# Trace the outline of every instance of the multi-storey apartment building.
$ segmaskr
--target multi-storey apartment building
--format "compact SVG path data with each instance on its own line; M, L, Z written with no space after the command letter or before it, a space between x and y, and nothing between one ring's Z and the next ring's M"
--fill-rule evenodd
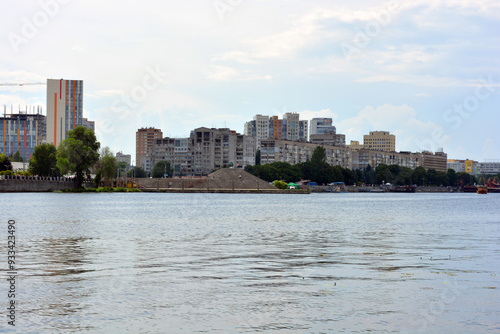
M479 163L478 169L480 174L496 174L500 173L500 161L485 161L487 162L483 162Z
M324 132L321 134L311 134L310 137L310 142L317 145L328 146L342 146L340 147L346 146L345 143L345 135L343 134L336 134L336 133L332 131L333 132L326 131L328 132Z
M83 80L47 79L47 118L46 120L47 142L52 143L56 146L67 138L67 132L78 126L83 126Z
M420 166L420 161L419 153L401 152L393 152L372 150L364 149L358 150L351 150L355 161L353 164L353 169L364 169L369 165L374 168L381 164L392 165L396 165L413 169Z
M117 162L123 162L126 164L127 168L131 166L131 155L129 154L123 154L121 151L116 153L116 158Z
M346 145L350 148L354 150L359 150L364 148L364 146L363 145L358 142L360 141L355 141L351 140L350 143L351 144Z
M269 139L299 141L307 141L308 137L308 121L299 119L299 113L286 113L282 119L279 119L278 116L255 115L253 120L245 123L244 130L244 134L248 136L252 136L256 138L256 147L258 150L261 146L261 141Z
M164 138L156 139L151 150L151 165L153 166L160 161L168 161L174 171L174 176L183 176L190 175L191 163L191 154L189 151L189 138L172 138L166 137Z
M437 171L447 172L447 156L445 152L439 151L434 153L425 151L419 154L419 165L427 170L430 169L434 169Z
M371 131L368 135L364 135L364 139L363 144L364 148L367 149L382 151L386 151L395 152L395 136L386 131Z
M256 146L260 148L260 142L262 139L266 139L270 138L272 130L273 130L271 125L269 116L265 116L259 114L254 116L253 120L245 123L244 131L244 135L256 137Z
M153 146L154 140L163 138L163 134L161 130L151 127L147 128L143 128L139 129L136 133L136 165L141 167L146 170L142 163L143 156L148 156Z
M226 167L243 167L248 164L254 165L255 161L255 138L238 134L235 131L225 128L218 129L201 127L192 131L189 141L189 150L191 154L191 174L195 176L208 175L211 171Z
M41 110L39 107L36 113L30 114L27 111L7 114L4 106L4 112L3 117L0 117L0 152L8 156L12 156L18 151L25 160L30 160L36 146L46 141L46 117L41 114Z
M311 120L310 127L310 135L324 134L326 132L331 132L336 133L336 128L337 127L333 126L333 122L332 118L314 118Z

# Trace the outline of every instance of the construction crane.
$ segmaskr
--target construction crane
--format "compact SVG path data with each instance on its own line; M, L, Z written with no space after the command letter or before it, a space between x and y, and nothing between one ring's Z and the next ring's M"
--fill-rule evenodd
M0 86L17 86L34 85L46 85L46 83L44 82L33 82L29 83L0 83Z

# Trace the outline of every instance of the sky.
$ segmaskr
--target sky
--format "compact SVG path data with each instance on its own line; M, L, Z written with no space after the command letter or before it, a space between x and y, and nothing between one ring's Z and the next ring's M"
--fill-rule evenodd
M315 117L332 117L338 133L345 133L347 144L352 140L363 141L363 135L373 131L388 131L396 135L396 150L417 152L442 148L449 159L500 160L500 2L496 0L407 0L403 1L267 0L114 1L102 0L66 0L12 1L0 0L0 83L46 82L46 78L84 80L84 117L96 121L96 136L103 146L135 156L135 132L142 127L159 127L167 137L188 137L191 130L200 127L227 127L243 134L244 123L257 114L282 116L285 112L299 112L301 119L310 120ZM0 86L0 106L25 109L26 105L46 106L45 85Z

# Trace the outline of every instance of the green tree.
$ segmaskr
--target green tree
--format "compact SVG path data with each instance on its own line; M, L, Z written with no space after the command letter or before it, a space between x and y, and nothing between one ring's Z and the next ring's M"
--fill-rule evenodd
M457 186L457 177L456 173L454 169L448 169L446 175L447 173L448 183L451 186Z
M15 154L14 154L12 158L12 162L23 162L24 160L19 151L18 149Z
M260 165L246 166L244 170L266 181L271 182L275 180L283 180L287 182L294 182L299 180L303 178L303 174L301 170L298 165L292 165L286 162L273 162L275 163Z
M427 184L433 186L440 185L437 183L439 183L437 171L434 169L430 169L428 170L427 171Z
M280 180L275 180L273 183L273 185L279 189L287 189L288 185L287 183Z
M0 171L4 171L8 170L12 171L13 168L11 162L5 155L6 154L0 154Z
M127 177L134 178L145 178L147 177L147 173L140 167L136 166L134 168L129 170L127 173Z
M329 165L326 158L326 149L322 146L317 146L314 150L310 161L311 163L311 180L316 182L320 184L328 183L332 178L327 175L332 173L328 169Z
M127 170L127 163L123 161L119 162L117 162L117 167L120 175Z
M34 152L29 162L29 170L32 175L47 176L55 177L60 175L59 170L56 166L57 160L57 150L55 146L47 143L43 143L35 147Z
M347 168L341 168L344 181L343 182L347 185L354 185L356 182L356 176L354 172Z
M449 181L447 173L439 171L437 173L437 178L438 182L437 185L440 186L447 186L449 185Z
M364 177L366 180L365 184L375 184L376 180L376 177L375 172L371 166L369 164L364 170Z
M460 172L456 174L458 184L465 186L473 184L473 182L472 178L470 174L465 172Z
M255 158L255 165L261 165L261 151L259 150L257 150Z
M62 141L57 150L57 166L61 173L62 174L71 173L75 173L76 179L77 187L81 188L83 183L84 174L90 175L91 169L99 159L99 154L98 152L100 144L96 139L94 132L81 126L78 126L68 132L68 138Z
M96 165L96 176L103 177L108 180L114 178L116 175L117 167L117 163L116 158L109 147L105 147L101 149L99 159Z
M167 175L171 177L173 174L173 170L171 167L170 162L166 161L158 161L153 168L152 173L152 177L155 178L160 178L164 177L164 174L169 174Z
M412 177L413 183L419 186L422 186L426 184L427 177L427 173L425 169L423 167L419 166L420 167L415 168L412 174Z

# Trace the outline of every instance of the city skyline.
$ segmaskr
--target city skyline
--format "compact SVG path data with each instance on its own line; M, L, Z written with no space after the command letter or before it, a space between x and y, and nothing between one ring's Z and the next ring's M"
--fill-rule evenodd
M186 137L192 129L200 127L227 127L243 133L244 123L257 114L282 116L287 112L298 112L301 119L310 120L316 117L331 117L338 133L345 134L347 144L353 139L362 142L363 136L371 131L387 131L397 136L396 150L418 151L444 149L449 158L483 161L500 158L500 134L496 131L500 101L499 38L496 33L500 27L500 5L493 1L432 2L416 1L385 3L366 1L350 4L338 2L258 1L239 2L215 1L193 1L188 4L178 3L127 2L119 7L108 2L89 1L84 3L53 0L10 3L0 15L4 38L0 39L0 70L2 83L26 83L55 78L84 80L83 114L95 122L96 133L103 146L130 154L135 153L135 132L142 127L161 128L165 137ZM0 105L42 105L45 114L46 86L0 86Z

